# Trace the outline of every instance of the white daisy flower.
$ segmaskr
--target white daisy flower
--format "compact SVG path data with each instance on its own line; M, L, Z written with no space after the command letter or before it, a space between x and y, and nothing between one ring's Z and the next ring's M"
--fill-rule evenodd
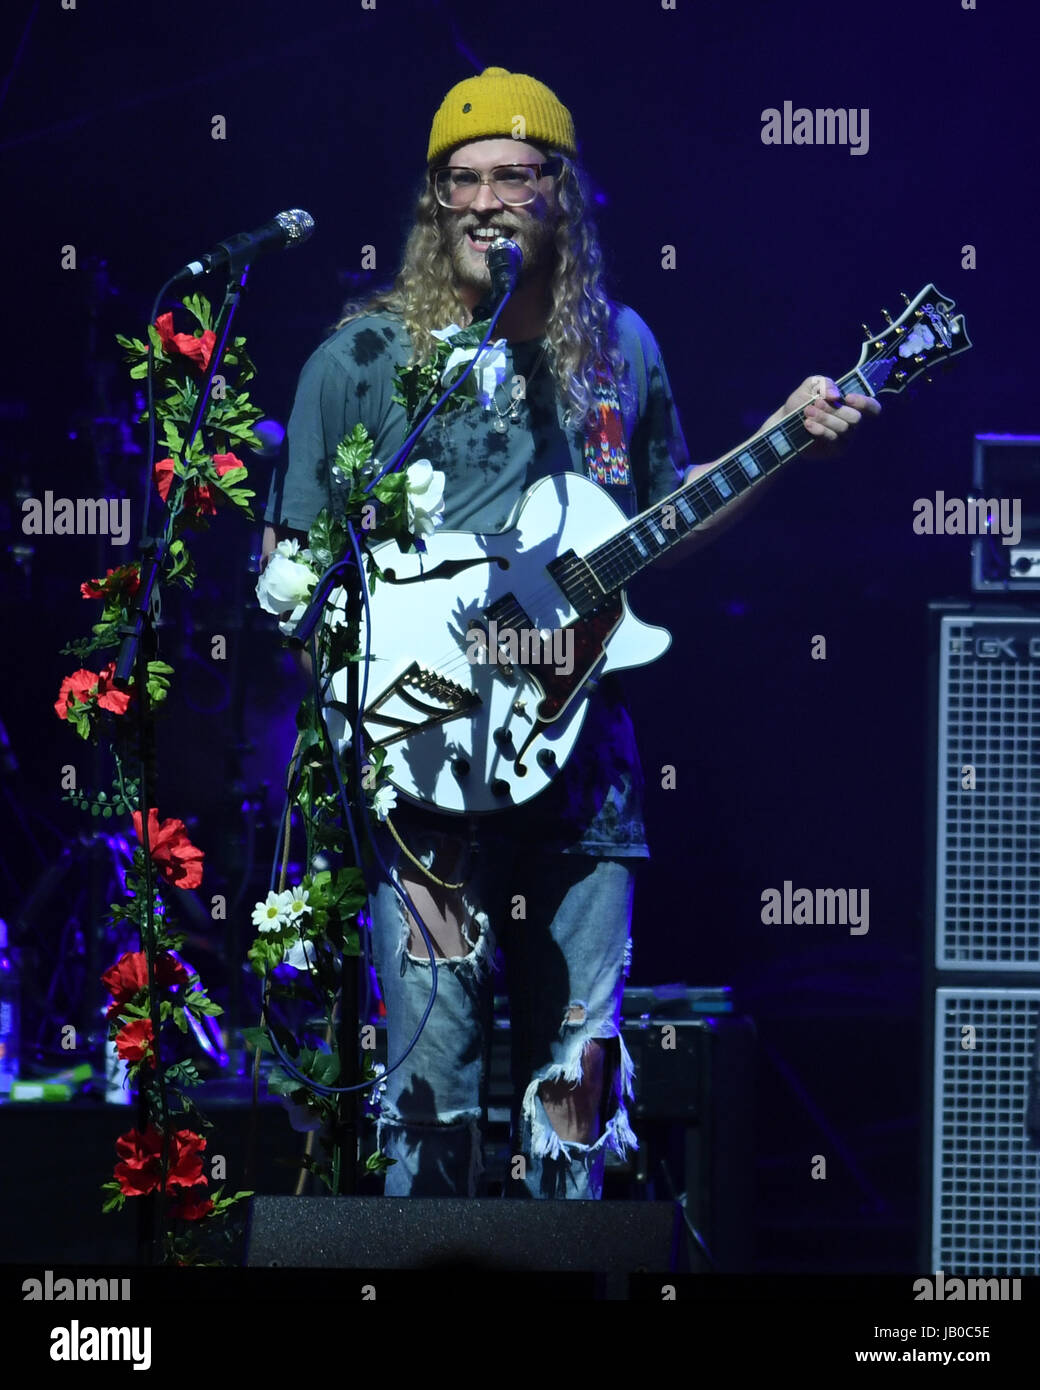
M293 923L299 921L305 914L311 910L308 903L309 891L300 887L287 891L288 903L288 920Z
M279 894L271 890L265 901L256 904L252 916L252 924L262 932L273 932L279 930L288 923L288 901L291 895L285 893Z

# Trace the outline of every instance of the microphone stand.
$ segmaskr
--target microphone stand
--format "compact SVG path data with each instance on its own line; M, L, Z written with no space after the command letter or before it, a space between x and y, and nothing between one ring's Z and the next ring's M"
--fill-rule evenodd
M333 1136L337 1154L333 1168L332 1195L354 1194L357 1184L358 1128L357 1112L359 1095L358 1016L359 985L357 961L349 968L346 953L342 957L339 1022L336 1032L339 1062L338 1101ZM331 565L320 577L308 605L293 631L293 646L305 647L310 641L334 584L346 591L346 628L359 646L365 576L353 556L345 556ZM496 270L492 275L491 308L486 298L479 307L492 316L483 341L465 370L425 414L392 458L369 484L368 492L379 479L403 465L424 430L446 401L474 370L478 357L493 336L499 317L511 297L515 277ZM352 745L360 766L360 661L348 662L345 719L353 732ZM353 778L347 793L349 815L359 807L357 780ZM344 1165L338 1161L338 1150L344 1150L353 1160ZM358 863L368 885L372 866Z
M141 586L133 621L120 629L123 636L113 680L125 684L134 673L137 711L137 751L140 770L141 839L144 853L145 901L141 935L147 961L153 1035L157 1041L160 1035L159 1002L155 985L154 893L153 870L148 835L149 814L155 798L154 723L147 696L147 664L157 647L156 585L169 548L166 539L146 534L140 539ZM235 313L247 281L249 265L234 260L216 326L214 347L181 452L181 463L199 432L217 370L223 357ZM161 1240L169 1160L170 1130L165 1080L161 1061L157 1056L155 1070L164 1135L161 1165L161 1182L157 1200L151 1195L140 1200L137 1236L138 1262L148 1266L155 1262L155 1251ZM137 1091L137 1126L143 1132L148 1119L144 1090ZM154 459L148 458L147 488L151 488ZM149 435L156 437L153 401Z

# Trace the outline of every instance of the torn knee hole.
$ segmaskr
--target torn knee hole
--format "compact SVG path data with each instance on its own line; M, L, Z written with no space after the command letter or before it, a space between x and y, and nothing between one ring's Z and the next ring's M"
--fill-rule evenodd
M564 1018L564 1024L583 1024L586 1020L586 1009L580 1004L572 1004L569 1008Z

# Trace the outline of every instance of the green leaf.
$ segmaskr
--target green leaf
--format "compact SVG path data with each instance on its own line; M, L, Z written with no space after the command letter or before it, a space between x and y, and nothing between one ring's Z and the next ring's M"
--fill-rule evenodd
M367 1172L380 1174L386 1171L389 1167L394 1165L398 1161L387 1157L385 1154L378 1151L369 1156L365 1164L365 1171Z
M291 1097L302 1090L297 1079L291 1077L279 1068L274 1068L268 1076L267 1081L268 1091L274 1094ZM308 1094L303 1090L304 1095Z
M204 330L212 329L212 313L209 301L200 295L190 295L183 298L182 302L185 308L198 322Z
M335 1085L339 1077L340 1071L339 1057L334 1053L317 1053L308 1074L320 1083L329 1086Z
M168 1084L180 1086L196 1086L202 1084L202 1079L194 1062L188 1059L176 1063L164 1069L164 1077Z
M118 1182L113 1181L102 1184L101 1191L109 1194L102 1208L103 1214L114 1210L121 1210L125 1203L125 1195L120 1188Z
M313 522L308 533L308 546L314 558L314 564L319 574L325 570L333 563L332 532L332 522L327 508L323 508Z

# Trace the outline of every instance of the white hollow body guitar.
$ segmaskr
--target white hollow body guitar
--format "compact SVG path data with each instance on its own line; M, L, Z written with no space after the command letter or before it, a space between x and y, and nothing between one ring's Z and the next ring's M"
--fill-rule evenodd
M590 682L610 672L649 664L668 650L671 634L638 620L629 609L623 588L636 574L814 441L797 411L631 521L601 487L574 472L538 480L519 501L507 530L489 534L441 530L426 538L426 554L402 551L393 541L371 548L384 577L370 598L371 654L363 722L367 744L386 747L390 783L409 800L452 814L481 815L528 802L546 788L566 763L582 728ZM837 382L843 392L901 392L915 376L970 347L962 316L951 317L953 304L928 284L882 334L867 338L856 367ZM334 703L346 704L346 670L340 670L329 682L327 720L332 737L343 746L346 720ZM328 606L343 608L343 590L333 590Z

